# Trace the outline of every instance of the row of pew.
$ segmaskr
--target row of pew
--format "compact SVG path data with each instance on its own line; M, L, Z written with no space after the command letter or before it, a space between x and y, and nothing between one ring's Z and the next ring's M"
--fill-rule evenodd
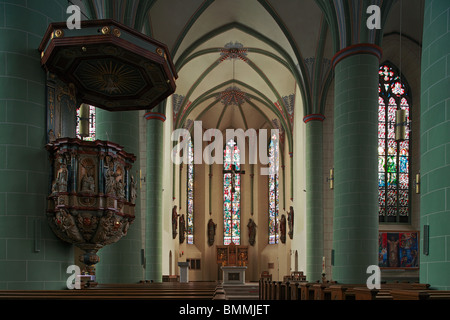
M155 283L143 282L134 284L100 284L90 287L86 287L80 290L0 290L0 300L212 300L216 289L217 284L213 282L205 282L187 283L171 282Z
M450 300L450 291L430 289L429 284L411 283L382 283L379 289L369 289L366 284L339 284L333 281L315 282L311 283L304 280L273 281L267 278L261 278L259 281L259 299L262 300L445 300Z

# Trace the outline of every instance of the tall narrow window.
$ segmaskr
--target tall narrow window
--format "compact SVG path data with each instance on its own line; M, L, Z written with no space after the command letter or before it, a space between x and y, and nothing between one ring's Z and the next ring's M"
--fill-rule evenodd
M188 148L187 180L187 207L186 205L187 211L187 244L194 244L194 165L193 161L194 157L193 153L194 151L193 144L191 139L189 139Z
M277 221L279 209L279 178L278 174L279 152L279 145L278 136L273 133L269 147L269 244L275 244L279 242L278 225Z
M228 245L232 242L238 246L240 243L240 190L241 192L240 183L241 179L240 172L240 151L236 143L232 138L227 143L224 152L224 183L223 187L224 195L224 202L223 206L224 214L224 245Z
M407 85L391 64L382 64L379 70L379 101L378 124L378 192L379 214L379 222L404 223L409 222L410 194L410 115L409 91ZM398 130L404 125L405 128L403 137L396 136L396 129ZM401 119L399 110L404 110L405 119Z
M89 131L88 136L82 137L81 138L80 127L80 119L81 115L80 112L81 108L77 108L77 117L76 136L80 139L81 139L89 141L93 141L97 138L95 138L96 126L95 111L95 107L93 106L89 106Z

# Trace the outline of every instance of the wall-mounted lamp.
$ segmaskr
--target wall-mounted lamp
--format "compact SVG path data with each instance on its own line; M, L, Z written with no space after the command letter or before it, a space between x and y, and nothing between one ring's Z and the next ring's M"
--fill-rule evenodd
M327 182L329 182L329 185L330 189L334 189L334 168L331 168L329 173L329 177L327 178Z
M420 173L419 173L417 174L416 175L415 184L416 194L419 194L420 192Z
M396 112L395 134L395 138L397 141L401 141L405 140L406 134L406 128L407 124L406 117L406 110L400 109L399 108Z

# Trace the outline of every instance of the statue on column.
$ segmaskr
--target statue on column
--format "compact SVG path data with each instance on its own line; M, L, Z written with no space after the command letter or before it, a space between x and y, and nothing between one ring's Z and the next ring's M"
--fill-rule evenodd
M288 234L291 240L292 238L293 240L294 224L294 210L292 206L290 206L290 209L288 213L288 219L287 217L289 230Z
M216 231L216 226L218 225L214 223L212 219L210 219L208 223L207 229L208 235L208 245L211 246L214 244L214 240Z
M184 214L182 214L179 219L179 226L180 230L179 237L179 242L181 245L184 241L185 237L185 221Z
M178 216L177 211L177 205L175 205L172 210L172 235L173 239L175 239L177 235L177 222L179 214Z
M285 243L286 241L286 218L284 214L281 216L280 223L280 239L282 243Z
M250 218L248 224L247 223L249 238L249 242L251 246L254 246L255 242L256 234L256 229L257 225L255 224L254 220Z

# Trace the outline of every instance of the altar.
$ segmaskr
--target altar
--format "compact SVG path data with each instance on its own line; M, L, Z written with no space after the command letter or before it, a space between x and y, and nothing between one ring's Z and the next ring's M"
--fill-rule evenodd
M217 255L216 262L221 266L222 274L223 284L245 284L245 273L247 268L248 260L248 246L235 245L233 242L229 245L217 246Z
M246 266L222 266L221 268L223 272L223 283L224 285L229 284L245 284L245 272L247 268Z

